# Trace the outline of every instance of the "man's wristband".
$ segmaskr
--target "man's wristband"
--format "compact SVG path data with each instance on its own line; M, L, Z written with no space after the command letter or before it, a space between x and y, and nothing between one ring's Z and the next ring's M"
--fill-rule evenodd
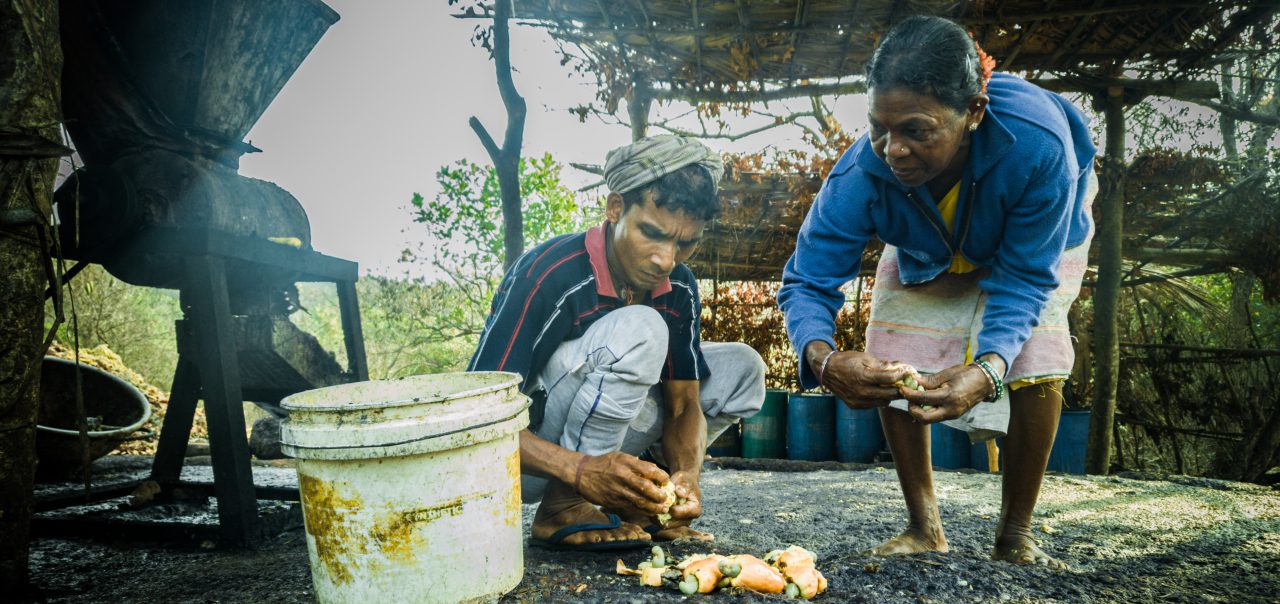
M981 368L990 381L993 387L993 393L986 398L982 399L982 402L994 402L1003 396L1004 390L1004 383L1001 377L987 361L980 359L976 359L971 363Z
M818 385L823 385L823 380L828 363L831 357L838 351L834 349L825 354L817 374Z

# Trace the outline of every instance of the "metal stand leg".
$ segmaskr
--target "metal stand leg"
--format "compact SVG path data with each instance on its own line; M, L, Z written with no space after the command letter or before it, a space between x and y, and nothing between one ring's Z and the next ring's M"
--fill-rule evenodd
M164 485L172 485L178 482L185 458L197 401L199 397L199 378L194 361L184 355L179 358L153 464L152 479Z
M220 257L190 257L185 260L191 304L190 315L194 328L194 349L197 354L200 382L207 418L222 541L225 545L246 546L257 540L257 504L250 465L243 412L243 402L237 357L231 329L231 321L226 284L225 263Z
M348 370L356 381L364 381L369 379L367 361L365 353L359 307L355 282L351 281L338 281L336 284L339 301L344 337L344 341L348 359Z

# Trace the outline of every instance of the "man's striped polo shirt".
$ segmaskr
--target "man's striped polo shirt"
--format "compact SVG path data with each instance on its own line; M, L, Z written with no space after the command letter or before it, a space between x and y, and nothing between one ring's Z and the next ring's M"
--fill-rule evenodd
M498 289L476 351L468 367L469 371L497 370L518 373L524 378L522 390L532 386L530 378L538 375L560 343L581 337L589 326L610 312L626 305L616 293L607 264L605 248L606 223L585 232L556 237L524 253L508 271ZM668 279L655 288L643 303L657 310L666 322L669 332L668 356L664 370L664 380L704 380L710 372L699 348L700 301L694 276L684 264L678 264Z

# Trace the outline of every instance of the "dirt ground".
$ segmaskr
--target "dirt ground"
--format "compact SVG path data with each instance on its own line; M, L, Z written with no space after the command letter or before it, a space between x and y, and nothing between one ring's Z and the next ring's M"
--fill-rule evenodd
M815 551L831 586L818 602L1280 602L1280 491L1252 485L1185 477L1123 476L1111 477L1047 476L1039 505L1035 531L1043 549L1071 565L1067 572L988 561L987 557L999 503L1000 477L986 473L938 471L936 481L951 553L883 559L861 553L900 530L906 517L893 469L837 464L728 459L711 463L704 475L705 516L697 526L717 535L714 545L675 543L667 548L674 556L705 552L762 554L795 543ZM263 504L278 513L274 536L253 551L233 550L199 538L161 543L141 541L136 533L120 538L39 537L32 544L31 567L37 598L52 602L305 602L313 600L304 532L295 504ZM634 578L614 575L614 562L620 558L633 567L648 554L568 554L525 548L525 579L503 602L616 602L705 601L766 602L779 598L745 594L683 597L677 592L639 586ZM216 517L212 502L161 505L144 512L154 517L207 522ZM97 475L104 482L145 473L149 458L112 458ZM116 514L117 500L93 508L41 513L44 519ZM255 468L256 483L288 484L293 470L265 465ZM209 479L208 467L188 467L186 478ZM526 531L533 507L525 506Z

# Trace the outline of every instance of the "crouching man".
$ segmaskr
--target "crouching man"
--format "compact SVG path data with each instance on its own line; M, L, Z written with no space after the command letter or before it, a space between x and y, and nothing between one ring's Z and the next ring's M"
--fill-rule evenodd
M534 399L530 427L520 434L524 500L541 501L532 524L532 545L556 549L611 550L646 546L652 539L713 538L689 526L702 512L699 478L707 444L735 422L757 413L764 400L764 364L756 351L741 343L700 343L700 301L695 278L683 262L695 252L706 224L720 212L716 188L723 169L721 157L696 141L672 136L656 136L616 149L608 153L604 174L609 190L605 223L586 232L556 237L526 252L508 270L498 290L469 370L505 370L523 375L522 389ZM681 502L668 509L668 481ZM671 472L637 457L647 451ZM664 524L657 517L666 511L672 518Z

